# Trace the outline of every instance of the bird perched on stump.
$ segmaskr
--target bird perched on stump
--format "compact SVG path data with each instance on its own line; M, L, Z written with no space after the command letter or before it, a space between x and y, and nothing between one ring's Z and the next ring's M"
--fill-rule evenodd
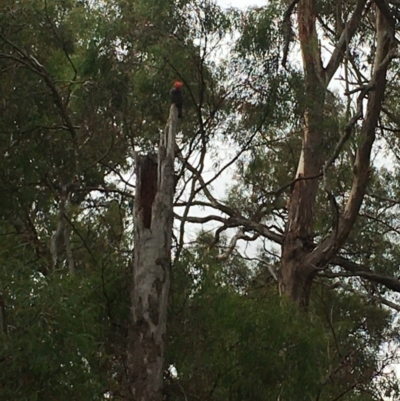
M183 97L182 86L183 88L183 83L180 81L175 81L173 87L170 92L171 103L176 105L176 106L178 110L178 118L182 118Z

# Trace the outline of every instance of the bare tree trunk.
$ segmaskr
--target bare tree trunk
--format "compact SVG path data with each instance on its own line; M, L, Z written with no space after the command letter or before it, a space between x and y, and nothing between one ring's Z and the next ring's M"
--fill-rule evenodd
M135 203L135 224L133 281L131 293L131 324L129 338L127 365L127 382L125 398L130 401L162 401L162 396L167 306L170 284L170 270L173 215L174 173L174 152L177 121L177 108L171 105L169 121L161 138L157 160L154 155L136 156L137 179Z
M60 194L57 217L57 227L51 238L50 245L50 250L53 262L53 272L57 269L60 260L60 256L63 250L63 244L65 248L69 272L71 275L75 275L75 269L73 253L70 240L71 231L69 226L65 224L66 217L69 218L71 197L71 192L68 192L66 188L63 188Z
M66 224L64 228L64 244L66 252L67 259L69 272L72 277L75 273L75 266L73 252L71 244L71 228L69 224ZM67 197L65 205L65 216L62 217L65 219L65 217L70 221L71 198L71 192L70 192Z
M52 234L50 244L50 251L52 256L53 264L53 273L58 267L61 250L60 248L62 244L62 240L65 233L65 222L64 217L66 200L67 198L66 189L62 189L60 193L60 198L58 207L57 220L57 226L56 231Z
M322 149L324 132L321 128L323 121L323 107L325 100L325 86L323 81L321 60L315 22L316 14L314 0L301 0L298 9L298 22L305 77L306 107L304 118L305 124L303 140L303 146L296 177L301 179L294 184L290 198L288 222L282 250L281 287L282 292L299 305L307 306L312 280L313 268L305 263L305 256L312 250L313 236L314 210L318 185L318 176L323 165Z

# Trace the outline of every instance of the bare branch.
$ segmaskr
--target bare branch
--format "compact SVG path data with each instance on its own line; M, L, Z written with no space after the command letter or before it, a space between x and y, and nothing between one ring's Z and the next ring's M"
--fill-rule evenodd
M218 260L222 261L228 259L230 255L231 255L235 248L238 240L245 240L250 242L256 240L259 236L259 234L256 234L251 237L245 235L241 229L239 229L237 233L232 237L229 245L225 252L217 257Z
M218 215L209 215L204 217L188 216L184 219L188 222L196 224L203 224L207 223L211 221L216 221L224 223L228 220ZM174 214L174 217L179 220L183 220L184 217L176 214Z
M387 288L392 290L396 292L400 292L400 280L381 275L368 271L356 271L352 272L348 272L334 273L335 274L325 273L333 277L357 277L366 279L369 281L377 283L383 285Z
M375 300L395 310L400 312L400 305L399 305L384 298L380 296L371 296L371 299Z
M253 231L266 238L276 243L281 244L283 240L283 236L274 232L269 229L264 225L260 223L255 222L233 214L230 218L225 218L221 216L215 215L210 215L202 217L189 216L186 218L187 222L198 224L203 224L212 221L216 221L220 222L224 224L229 228L242 226L244 231ZM183 218L175 213L175 217L180 220Z
M400 311L400 305L388 300L385 298L381 296L369 295L364 295L365 296L363 297L368 297L368 299L374 300L391 308L397 311ZM330 278L356 277L362 277L354 273L342 272L340 273L324 272L319 274L319 276ZM358 292L354 291L351 291L359 295L363 296L363 295ZM340 285L340 287L345 287L342 285ZM347 287L346 290L348 290Z
M293 33L291 21L291 16L295 7L300 0L292 0L284 15L283 22L283 27L285 39L285 43L283 51L282 66L286 68L287 56L288 58L289 47L294 35Z
M367 105L367 110L362 124L360 136L362 140L358 148L354 170L354 175L352 187L344 211L340 217L338 230L319 244L307 258L309 264L324 266L328 263L337 251L345 242L356 220L365 195L368 183L371 177L370 160L371 150L375 140L375 132L384 98L386 86L386 73L389 65L395 54L394 49L393 30L386 24L382 15L378 10L377 17L377 51L373 75L367 86L360 94L358 101L358 107L361 108L362 99L366 90L371 90ZM350 122L354 119L358 117L357 113Z
M202 146L200 161L199 163L200 169L196 169L193 167L192 173L193 175L190 194L183 213L183 217L181 220L179 239L179 243L178 248L176 254L176 258L179 258L181 250L183 249L184 241L185 228L186 218L188 216L192 203L196 196L198 192L195 190L196 184L200 177L204 168L204 163L206 152L206 146ZM178 158L181 162L183 167L188 166L188 157L184 159L179 149L175 143L175 152ZM203 182L202 187L207 185Z
M366 266L361 264L358 264L340 256L334 258L332 263L337 265L341 267L347 271L345 272L337 273L342 277L360 277L376 283L384 285L387 288L400 293L400 280L398 279L375 273ZM328 273L332 275L334 273Z
M377 12L377 51L373 75L368 85L369 88L375 88L368 100L366 116L361 129L361 136L363 140L358 149L356 159L354 179L351 191L341 219L338 237L338 243L341 245L347 237L355 221L362 203L366 190L367 184L370 178L370 156L372 147L375 140L375 130L379 117L384 97L386 86L386 77L387 69L394 55L394 32L385 22L382 14Z
M185 163L185 164L189 171L191 171L199 182L201 186L201 188L213 207L218 209L222 211L227 214L233 213L232 212L232 210L216 200L211 193L207 187L207 185L201 175L200 171L199 171L188 162L182 155L180 151L179 150L176 154L178 159L183 163Z
M65 207L67 199L66 189L65 188L61 190L61 192L58 207L57 220L57 224L56 229L53 233L51 237L50 244L50 250L52 257L52 263L53 273L57 269L60 253L60 246L62 238L65 236L65 226L64 221Z
M71 245L71 241L70 237L71 233L71 227L68 223L68 225L64 225L64 244L66 252L67 259L70 276L75 274L75 266L73 253ZM64 220L66 215L70 221L70 215L69 217L71 210L70 206L71 198L71 192L70 192L67 197L65 204L65 210L63 218Z
M368 191L367 190L366 195L372 198L377 199L384 202L387 202L393 205L398 205L400 204L400 200L392 199L393 198L388 198L376 195L376 194L371 193Z
M336 146L332 155L327 161L324 166L323 171L323 175L326 176L327 169L331 166L339 155L344 145L350 137L353 131L353 129L358 120L363 117L363 101L365 97L374 87L375 82L371 81L369 84L360 89L361 92L357 99L357 111L345 126L344 133L340 140Z
M374 0L374 1L376 5L384 16L387 21L390 25L390 26L394 28L396 22L394 17L385 0Z
M361 20L365 6L368 0L359 0L353 13L351 17L341 35L333 53L325 69L325 82L327 87L336 72L345 55L346 49L357 29Z

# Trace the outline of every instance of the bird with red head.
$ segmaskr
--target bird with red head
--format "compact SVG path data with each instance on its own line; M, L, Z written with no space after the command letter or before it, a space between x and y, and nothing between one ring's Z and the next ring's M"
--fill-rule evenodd
M178 110L178 118L182 118L183 97L182 86L183 88L183 82L177 80L177 81L174 82L173 87L170 92L170 95L171 103L176 105L176 106Z

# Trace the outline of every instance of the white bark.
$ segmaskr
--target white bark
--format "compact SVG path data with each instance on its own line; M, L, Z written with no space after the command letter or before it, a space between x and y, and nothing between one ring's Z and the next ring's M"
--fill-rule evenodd
M66 191L64 188L61 193L58 207L57 220L57 226L56 230L52 235L50 243L50 250L52 257L53 271L57 270L60 253L60 247L64 233L65 225L64 218L66 199Z
M177 110L174 104L171 108L169 120L160 141L157 163L157 177L150 173L146 175L144 162L149 156L136 156L137 180L135 203L135 223L133 284L131 294L131 311L132 323L129 340L128 371L128 389L127 399L138 401L162 401L162 395L164 360L164 351L168 300L170 285L171 244L172 238L174 181L174 156L175 138L177 123ZM152 205L142 202L148 198L148 191L154 190L154 177L156 184L156 193ZM146 211L151 206L151 223L148 228L145 223Z

